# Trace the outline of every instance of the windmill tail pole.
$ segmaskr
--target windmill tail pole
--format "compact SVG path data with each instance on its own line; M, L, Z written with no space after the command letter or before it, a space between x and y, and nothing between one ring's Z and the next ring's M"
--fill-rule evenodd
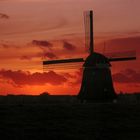
M94 38L93 31L93 12L94 11L90 10L90 53L91 55L94 51L94 43L93 36Z

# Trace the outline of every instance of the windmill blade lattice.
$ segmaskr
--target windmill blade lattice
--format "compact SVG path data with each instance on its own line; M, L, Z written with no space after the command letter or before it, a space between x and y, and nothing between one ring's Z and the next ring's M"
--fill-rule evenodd
M82 58L74 58L72 59L63 59L57 60L43 61L43 70L58 69L72 69L81 68L84 61L84 59Z
M109 61L113 62L114 61L122 61L135 60L136 58L136 51L133 50L131 51L118 52L103 54L108 57Z
M84 20L85 34L85 50L88 52L90 52L90 11L85 11L84 14Z

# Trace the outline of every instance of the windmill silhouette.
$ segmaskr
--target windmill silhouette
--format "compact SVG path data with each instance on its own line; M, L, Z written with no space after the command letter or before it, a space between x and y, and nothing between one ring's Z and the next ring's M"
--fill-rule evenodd
M89 49L89 54L85 60L83 59L85 58L79 58L65 59L57 60L43 61L43 66L46 68L50 66L59 65L69 64L83 62L83 76L81 86L79 93L77 97L81 100L86 100L105 101L110 101L117 97L114 89L113 84L110 67L111 67L110 61L111 62L122 61L135 60L137 55L129 53L130 54L129 56L121 57L107 57L104 55L100 53L98 53L94 51L93 26L93 11L91 10L92 11L87 11L85 17L85 25L86 41L86 45Z

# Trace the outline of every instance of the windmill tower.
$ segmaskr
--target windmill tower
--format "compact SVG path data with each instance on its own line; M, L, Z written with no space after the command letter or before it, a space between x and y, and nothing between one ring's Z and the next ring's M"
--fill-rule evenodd
M112 67L111 66L110 62L121 61L125 61L132 60L136 59L136 56L120 57L114 57L110 58L105 56L105 55L98 53L94 51L94 45L93 26L93 11L90 11L86 12L85 20L86 30L86 46L88 46L89 50L89 54L87 58L85 60L82 58L65 59L59 60L43 61L43 66L47 67L48 66L67 64L82 62L83 62L83 76L81 86L81 88L78 95L78 98L82 100L86 100L105 101L109 101L114 99L115 97L116 99L116 94L114 89L113 84L110 67Z

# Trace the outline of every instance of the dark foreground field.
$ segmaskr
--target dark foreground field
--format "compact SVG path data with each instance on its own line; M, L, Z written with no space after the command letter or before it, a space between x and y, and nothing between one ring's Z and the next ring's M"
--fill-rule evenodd
M79 139L86 140L140 140L140 104L116 103L117 104L109 103L87 103L83 104L75 102L70 102L68 100L61 102L44 102L40 103L26 102L18 102L14 103L7 101L7 103L1 102L0 107L0 140L33 140L37 139L42 140L56 140L69 139L74 140L72 139L81 140ZM5 99L1 101L6 101Z

